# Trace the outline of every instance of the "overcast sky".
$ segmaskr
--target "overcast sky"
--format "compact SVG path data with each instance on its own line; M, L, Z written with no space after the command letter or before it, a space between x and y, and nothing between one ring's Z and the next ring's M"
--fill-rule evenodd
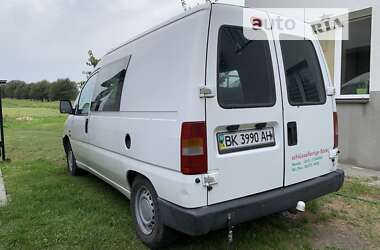
M86 70L87 50L92 49L97 57L103 56L107 51L150 27L155 25L183 11L179 0L49 0L1 0L0 9L0 79L15 79L29 82L38 81L43 79L52 80L68 77L73 80L79 81L85 78L81 71Z

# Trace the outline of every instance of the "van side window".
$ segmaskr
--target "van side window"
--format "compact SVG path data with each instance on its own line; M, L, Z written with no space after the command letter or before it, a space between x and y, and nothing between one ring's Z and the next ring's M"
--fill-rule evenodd
M91 100L93 93L96 80L97 77L95 76L98 74L94 74L96 75L91 76L91 78L87 81L82 90L79 98L76 113L78 115L86 115L89 113L91 104Z
M326 96L324 82L322 73L318 58L313 43L309 40L283 40L287 38L282 36L280 41L285 69L287 90L288 94L288 100L291 105L295 106L324 104L326 101Z
M130 60L130 56L127 57L106 65L100 70L94 96L91 107L91 111L107 111L111 112L120 110L120 105L121 99L127 68Z
M218 58L218 101L220 106L224 108L241 108L264 107L269 107L274 105L276 101L275 87L272 62L268 40L249 40L245 38L242 27L228 26L221 26L219 33Z

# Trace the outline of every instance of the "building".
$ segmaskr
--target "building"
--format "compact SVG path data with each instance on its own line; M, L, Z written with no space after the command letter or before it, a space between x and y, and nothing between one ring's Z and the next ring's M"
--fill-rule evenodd
M380 3L375 0L321 0L317 1L303 0L289 0L285 1L275 0L248 0L245 6L261 8L347 8L349 12L349 40L326 40L321 42L324 52L336 90L336 95L339 124L339 134L340 162L380 170Z

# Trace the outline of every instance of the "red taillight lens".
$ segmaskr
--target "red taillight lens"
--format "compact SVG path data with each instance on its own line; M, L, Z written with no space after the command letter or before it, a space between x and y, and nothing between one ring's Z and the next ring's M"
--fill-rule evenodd
M207 173L207 150L206 127L206 122L186 122L182 124L181 135L181 172L186 175L201 174Z
M338 148L338 117L337 112L335 112L333 113L334 133L334 148Z

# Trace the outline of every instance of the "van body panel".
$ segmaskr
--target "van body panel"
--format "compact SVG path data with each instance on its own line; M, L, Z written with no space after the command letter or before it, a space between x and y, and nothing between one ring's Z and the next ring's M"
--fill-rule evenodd
M275 92L275 105L267 107L243 108L223 108L220 104L217 98L207 98L206 103L207 138L208 146L208 168L209 172L217 172L218 179L216 184L208 194L208 204L210 205L278 188L283 186L283 160L284 156L283 137L283 121L281 88L274 45L271 32L265 33L268 38L267 45L269 49ZM212 89L213 93L218 93L218 48L220 48L220 31L222 27L238 27L242 25L243 12L243 8L234 6L224 5L212 5L212 12L208 47L207 76L207 87ZM248 129L255 129L258 124L265 124L265 127L274 128L275 145L271 146L241 151L222 154L218 151L217 133L228 132L227 126L239 126L238 131L244 131ZM264 63L253 55L251 61L252 69ZM262 19L268 19L266 12L256 11L255 14Z
M106 151L114 152L118 154L151 164L154 168L159 167L179 171L174 168L178 166L179 156L176 150L179 146L179 141L174 134L180 133L178 125L178 116L177 112L146 112L142 113L138 112L125 112L115 113L93 112L89 126L89 130L93 131L91 140L91 144L100 148ZM109 175L121 182L125 182L125 177L126 169L117 169L114 167L110 167L105 164L99 159L93 163L95 167L100 172L106 175ZM125 140L127 135L129 135L131 144L128 150ZM168 150L159 150L165 148ZM149 138L155 138L154 140Z
M204 85L205 73L208 26L210 14L209 9L202 9L186 17L162 27L158 31L150 33L106 55L102 60L101 67L122 59L130 56L123 87L119 112L91 112L89 127L91 162L90 166L100 174L106 176L125 188L129 189L126 177L128 171L133 170L146 175L152 183L160 197L184 207L197 207L207 205L207 190L201 185L195 185L195 176L188 176L180 174L180 146L181 124L188 121L205 121L205 100L199 99L199 87ZM130 140L130 148L127 148L126 141L128 135ZM103 74L101 68L98 75Z
M126 180L128 171L134 171L144 176L150 180L154 187L157 193L161 198L186 208L194 208L203 206L206 202L206 197L205 190L202 186L195 183L195 178L200 178L200 176L191 176L191 177L183 175L179 172L153 165L149 163L135 159L131 157L126 157L120 154L94 145L88 144L84 145L89 153L89 156L92 160L91 165L85 165L85 169L87 169L94 173L101 178L119 189L122 188L130 192L131 188ZM95 167L94 162L98 162L96 166L100 166L100 165L108 167L111 171L107 172L102 171ZM118 174L119 178L115 178L114 174Z
M295 65L301 65L301 62L291 62L296 60L297 51L293 55L288 55L288 58L284 58L285 52L281 39L288 37L292 39L296 34L289 31L279 30L273 29L278 57L283 96L284 100L284 110L285 140L285 176L285 185L287 186L317 177L328 173L336 169L330 157L330 152L333 148L333 132L333 123L334 101L333 96L327 96L326 91L332 85L319 43L310 27L301 23L305 28L305 41L300 41L302 45L303 42L312 44L320 69L316 74L321 74L323 79L324 95L325 101L317 104L293 105L289 99L294 94L289 92L287 85L287 75L295 75L299 76L306 72L305 65L300 67L295 71L292 69L285 70L284 60L289 61ZM297 137L297 145L289 145L289 136L293 129L286 128L292 123L296 125ZM298 46L298 53L302 53L300 46ZM270 15L274 20L278 15ZM299 25L301 21L295 20Z
M133 37L124 43L110 50L105 56L111 54L116 51L121 49L126 46L154 32L159 32L162 28L174 23L175 23L180 20L186 18L195 14L199 12L204 11L209 12L212 4L210 2L206 2L206 3L195 6L180 14L151 28L140 34Z

